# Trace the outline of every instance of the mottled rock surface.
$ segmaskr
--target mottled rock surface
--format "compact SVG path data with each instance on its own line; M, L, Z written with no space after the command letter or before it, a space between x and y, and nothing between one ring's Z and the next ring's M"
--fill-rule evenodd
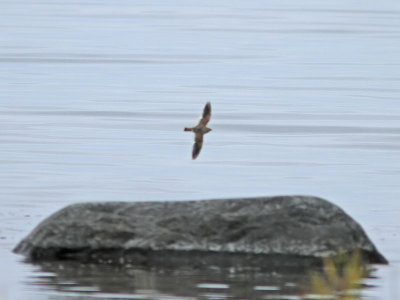
M204 253L221 261L221 256L229 263L242 254L247 257L258 257L255 262L266 256L317 258L333 256L340 252L351 252L356 249L360 249L371 263L387 263L386 259L379 253L360 225L337 206L320 198L304 196L281 196L237 199L192 201L156 202L115 202L74 204L55 213L41 223L24 239L13 250L34 260L73 258L78 259L107 260L123 263L127 261L143 264L162 262L166 256L178 263L180 256L187 264L193 253L193 261Z

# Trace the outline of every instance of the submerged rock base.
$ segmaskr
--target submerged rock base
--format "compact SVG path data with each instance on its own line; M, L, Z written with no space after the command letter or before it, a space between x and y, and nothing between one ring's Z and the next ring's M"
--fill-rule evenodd
M109 249L105 250L84 250L77 252L58 253L56 256L33 256L27 260L40 263L46 261L78 261L84 264L106 264L108 265L153 268L164 270L172 269L176 270L199 269L228 269L237 271L246 270L260 270L266 272L272 272L277 271L281 272L306 271L312 268L323 267L323 261L320 257L274 254L252 254L221 252L191 251L160 250L156 251L137 249L122 250L118 249ZM363 263L386 263L386 261L381 261L377 262L375 257L368 252L361 252L361 258ZM337 257L350 257L345 253L339 253ZM336 256L331 256L335 262ZM46 252L41 252L42 255Z
M17 245L13 252L22 254L33 260L71 259L122 264L129 263L144 265L185 264L196 266L214 265L233 266L260 266L274 262L287 263L304 261L308 262L357 250L361 251L365 259L372 263L387 263L386 259L381 255L360 226L340 208L321 198L302 196L281 196L238 199L191 201L157 202L116 202L75 204L62 209L45 220Z

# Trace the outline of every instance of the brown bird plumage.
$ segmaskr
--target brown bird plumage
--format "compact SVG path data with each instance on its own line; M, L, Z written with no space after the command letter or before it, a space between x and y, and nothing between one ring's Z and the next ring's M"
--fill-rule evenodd
M202 117L197 125L193 127L189 128L188 127L184 128L184 131L190 131L194 132L195 136L194 140L195 142L193 146L192 155L192 159L196 159L200 152L203 144L203 138L204 134L205 134L212 130L212 129L206 126L209 121L211 117L211 106L210 102L207 102L204 108Z

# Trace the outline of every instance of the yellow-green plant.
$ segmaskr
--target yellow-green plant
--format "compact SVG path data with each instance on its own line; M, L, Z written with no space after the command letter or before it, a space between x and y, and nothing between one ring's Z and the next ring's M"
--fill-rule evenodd
M310 294L326 296L323 298L331 298L347 300L352 300L359 299L359 293L355 293L361 286L361 281L369 274L367 266L363 261L360 251L356 251L350 255L340 255L335 258L324 259L322 272L312 271L310 275L311 279L311 283Z

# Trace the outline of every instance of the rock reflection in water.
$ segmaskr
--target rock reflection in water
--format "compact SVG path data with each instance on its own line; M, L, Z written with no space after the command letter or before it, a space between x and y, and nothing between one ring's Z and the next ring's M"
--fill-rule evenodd
M122 266L95 264L85 264L74 261L60 261L56 262L45 262L38 264L40 270L29 279L29 284L40 289L41 293L54 294L52 299L62 299L72 296L76 297L117 299L261 299L270 298L277 299L285 296L296 299L304 292L305 288L307 270L303 268L289 268L279 271L275 269L261 271L253 269L249 270L211 267L205 270L184 267L178 268L137 268L131 265L120 267Z

